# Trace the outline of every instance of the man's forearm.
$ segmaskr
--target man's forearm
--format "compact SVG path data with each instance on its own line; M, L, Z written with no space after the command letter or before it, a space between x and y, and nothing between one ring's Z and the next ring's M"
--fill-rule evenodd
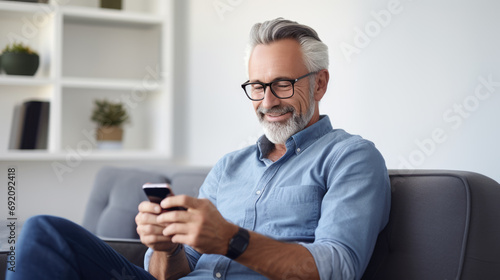
M251 232L249 245L245 252L235 260L242 264L271 279L319 279L319 275L314 258L306 248L298 244L285 243L277 241L254 232Z
M149 268L149 273L159 280L174 279L178 279L186 275L191 272L188 261L183 247L180 252L170 257L168 252L154 251L151 257Z

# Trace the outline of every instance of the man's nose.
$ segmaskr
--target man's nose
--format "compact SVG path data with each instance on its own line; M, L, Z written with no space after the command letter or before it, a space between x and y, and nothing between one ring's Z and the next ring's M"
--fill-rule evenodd
M280 99L278 98L272 93L271 88L270 86L269 86L265 88L264 98L262 101L262 105L265 109L269 109L280 104Z

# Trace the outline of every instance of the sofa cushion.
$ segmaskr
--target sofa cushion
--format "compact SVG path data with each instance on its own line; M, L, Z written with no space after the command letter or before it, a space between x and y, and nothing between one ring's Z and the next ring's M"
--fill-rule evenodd
M138 240L104 239L105 242L109 245L116 251L126 258L128 260L139 267L144 268L144 257L146 252L148 248Z
M91 232L101 237L122 238L140 238L136 232L135 217L138 212L138 207L139 203L147 199L142 190L143 183L161 183L168 182L167 178L161 174L138 169L109 167L104 167L97 174L94 184L86 209L82 225Z
M386 280L407 279L492 279L492 275L500 276L500 243L498 239L500 233L500 186L494 181L482 175L470 172L411 170L392 170L390 174L392 191L392 203L389 223L379 236L373 255L363 278L365 280L382 279Z
M210 169L204 168L194 168L188 169L180 170L172 175L170 180L172 189L175 194L185 194L190 196L197 197L198 195L200 186L202 185Z

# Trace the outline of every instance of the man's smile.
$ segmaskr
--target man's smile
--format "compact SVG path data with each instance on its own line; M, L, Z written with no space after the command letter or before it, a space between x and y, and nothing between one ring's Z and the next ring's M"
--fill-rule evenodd
M294 109L293 107L289 106L277 106L269 109L265 109L261 107L258 108L257 111L259 113L259 117L261 121L270 122L285 122L291 118L293 117Z
M290 118L292 114L292 112L288 111L289 112L277 113L266 113L265 115L265 119L270 122L278 122L286 120Z

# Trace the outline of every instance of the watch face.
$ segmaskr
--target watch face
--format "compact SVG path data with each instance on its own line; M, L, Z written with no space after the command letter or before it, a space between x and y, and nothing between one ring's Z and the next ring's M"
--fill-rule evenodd
M238 232L232 238L229 243L229 247L226 256L232 259L234 259L241 255L246 249L249 243L249 235L248 231L242 228L240 228Z
M239 234L238 234L234 237L233 238L231 244L231 246L241 252L243 252L246 248L248 245L248 239L245 237Z

